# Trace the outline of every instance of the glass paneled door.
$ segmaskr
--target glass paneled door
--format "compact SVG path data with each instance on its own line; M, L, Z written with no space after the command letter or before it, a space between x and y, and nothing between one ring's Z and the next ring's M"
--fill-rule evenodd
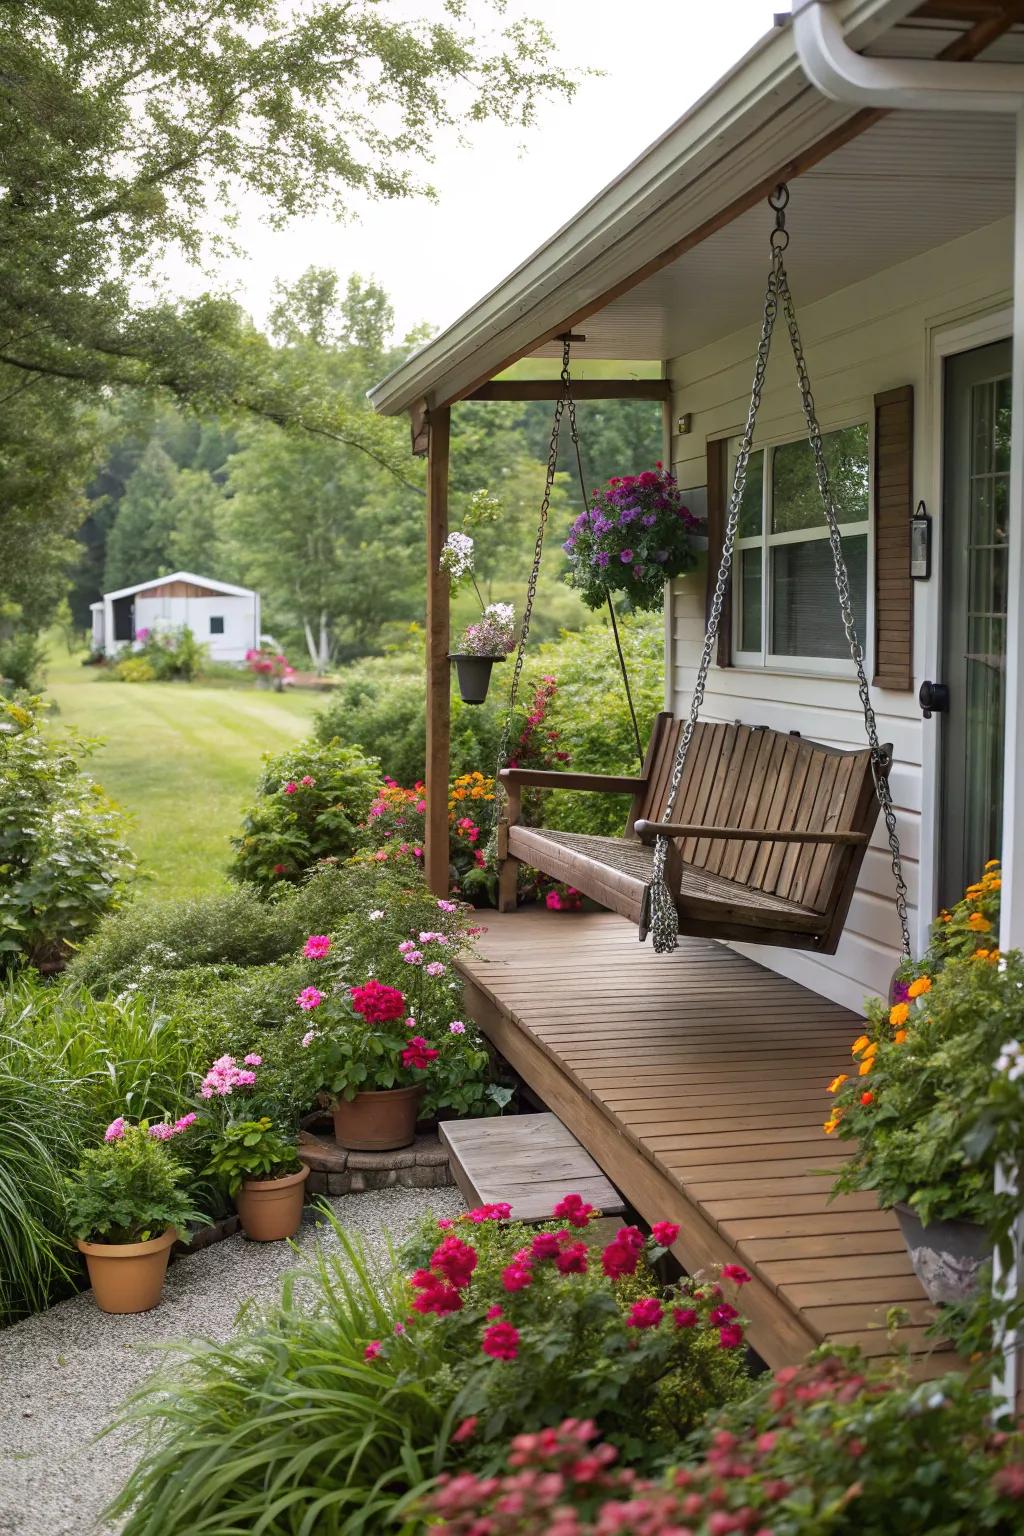
M949 906L980 873L986 860L999 856L1002 830L1007 588L1007 526L1009 498L1011 391L1011 347L1008 340L955 356L946 363L945 400L943 635L944 678L949 688L949 711L943 722L942 745L943 816L939 899Z

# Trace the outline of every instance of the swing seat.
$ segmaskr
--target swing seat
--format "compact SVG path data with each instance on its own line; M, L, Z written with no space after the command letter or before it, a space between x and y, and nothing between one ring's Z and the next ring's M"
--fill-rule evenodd
M507 817L499 829L499 909L514 908L517 864L527 864L644 927L656 836L665 833L671 838L665 876L677 906L681 934L835 953L879 808L869 749L844 751L764 727L697 722L691 740L671 824L661 825L683 722L666 712L656 718L641 777L621 777L511 768L500 772L507 792ZM520 823L523 788L558 788L634 795L623 838L544 830ZM892 758L891 747L883 747L882 773L887 778Z

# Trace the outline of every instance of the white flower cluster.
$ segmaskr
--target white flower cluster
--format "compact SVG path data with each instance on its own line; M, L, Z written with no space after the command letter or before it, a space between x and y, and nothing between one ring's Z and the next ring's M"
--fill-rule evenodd
M452 582L456 583L473 572L474 540L469 535L455 530L448 535L440 557L440 566L449 576Z
M1010 1082L1015 1082L1024 1076L1024 1049L1017 1040L1011 1040L1004 1045L995 1065L997 1071L1005 1073Z

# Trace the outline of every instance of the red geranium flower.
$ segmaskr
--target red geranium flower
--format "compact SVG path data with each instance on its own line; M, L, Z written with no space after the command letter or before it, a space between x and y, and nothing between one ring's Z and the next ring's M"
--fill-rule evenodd
M678 1224L667 1221L662 1221L652 1224L652 1236L658 1245L668 1248L676 1241L680 1229Z
M371 978L364 986L351 988L351 998L354 1011L362 1015L368 1023L380 1023L389 1022L403 1015L406 1010L404 994Z
M645 1328L658 1327L664 1315L663 1308L657 1298L651 1297L642 1299L634 1303L631 1308L626 1320L626 1327Z
M561 1273L565 1274L576 1273L580 1274L587 1273L588 1253L587 1245L581 1241L566 1247L555 1259L555 1267Z
M580 1228L585 1227L594 1211L594 1207L590 1204L586 1203L578 1193L572 1193L565 1196L554 1208L552 1213L555 1218L568 1220L573 1226Z
M751 1282L751 1276L742 1266L734 1264L727 1264L722 1266L721 1274L723 1279L729 1279L739 1286Z
M743 1344L743 1330L737 1323L729 1323L719 1329L719 1343L722 1348L736 1348Z
M436 1049L430 1048L424 1037L420 1036L412 1036L399 1056L403 1067L419 1070L426 1070L432 1061L436 1059L439 1053Z
M517 1356L520 1336L518 1330L506 1322L497 1322L484 1331L481 1347L484 1353L495 1359L514 1360Z
M639 1256L635 1249L616 1239L602 1251L602 1265L605 1275L612 1280L635 1273L638 1264Z
M463 1289L468 1286L478 1261L476 1250L456 1236L449 1236L434 1251L431 1257L431 1268L440 1272L456 1289Z

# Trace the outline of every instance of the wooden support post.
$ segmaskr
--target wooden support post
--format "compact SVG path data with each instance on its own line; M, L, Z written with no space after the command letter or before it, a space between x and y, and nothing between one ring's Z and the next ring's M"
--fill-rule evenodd
M449 851L448 798L450 750L449 578L440 569L440 558L448 532L448 485L450 434L450 408L442 407L431 410L429 420L427 526L426 786L425 865L428 888L439 897L447 896L449 885Z

